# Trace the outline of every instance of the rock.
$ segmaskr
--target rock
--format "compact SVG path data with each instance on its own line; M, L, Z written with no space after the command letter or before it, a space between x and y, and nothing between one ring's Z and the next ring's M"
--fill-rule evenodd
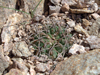
M94 23L90 26L92 27L89 27L87 31L89 35L93 35L99 37L100 37L100 18L97 18L95 22L94 20Z
M94 11L95 10L91 10L81 9L70 9L70 12L76 14L76 13L79 14L89 13L93 13Z
M68 6L72 6L78 4L73 0L62 0L61 3L61 4L65 4L66 3L70 5Z
M19 38L22 38L24 36L25 37L27 35L24 30L19 30L18 33Z
M75 27L75 21L71 20L66 23L71 27Z
M85 29L84 30L80 24L78 24L74 27L75 31L76 31L80 33L85 34L86 37L89 37L89 35Z
M61 1L62 0L51 0L49 1L55 5L58 5Z
M49 14L55 13L59 13L60 12L60 8L62 7L58 6L49 6Z
M52 14L48 16L52 17L56 17L60 14L58 13L52 13Z
M13 36L16 36L15 32L17 28L17 25L16 24L20 22L23 16L17 13L15 13L11 15L8 17L8 20L6 24L4 25L3 30L1 36L2 41L4 44L4 52L8 51L9 49L9 42L10 44Z
M38 73L35 75L46 75L43 73Z
M91 9L92 9L96 12L98 10L98 6L97 3L93 3L95 4L91 5Z
M23 59L19 58L12 58L13 64L14 65L16 65L13 67L16 67L21 71L25 73L29 72L28 71L28 69L25 64L25 60L24 62Z
M4 75L28 75L23 72L17 69L12 69L6 74Z
M73 6L77 8L84 8L88 7L93 4L94 4L95 0L62 0L61 4L62 2L62 4L66 3L70 5L68 6Z
M0 19L0 27L1 29L3 25L6 21L6 18L11 14L15 13L15 10L9 9L10 8L11 8L24 11L28 13L26 14L27 13L22 13L24 14L24 18L30 19L30 14L29 13L34 10L35 10L33 14L35 15L38 14L42 15L44 12L44 1L46 0L41 0L41 3L40 0L16 0L12 1L8 0L0 0L0 14L1 12ZM39 2L40 2L40 3L36 9L36 7ZM6 8L5 9L5 7L6 7ZM21 12L20 11L20 13L21 13Z
M99 14L95 13L91 14L91 16L95 19L99 18L100 16Z
M1 12L0 17L0 27L1 29L6 21L6 17L7 19L9 16L10 15L16 12L14 11L16 10L7 9L10 8L15 8L16 4L16 0L12 1L8 0L0 0L0 14ZM3 8L6 7L8 8Z
M67 33L71 33L73 30L73 28L68 28L67 31Z
M95 0L79 0L75 2L77 2L77 6L76 4L77 8L84 8L85 6L85 8L90 6L94 4L95 2Z
M16 42L20 41L20 38L16 37L14 39L15 43Z
M30 68L30 75L36 75L36 73L32 66Z
M86 40L89 44L91 49L96 49L100 48L100 38L99 38L96 36L88 36L90 37L86 38Z
M75 54L79 54L87 52L85 51L85 47L81 46L83 45L73 44L74 45L70 48L68 53Z
M25 41L20 41L22 42L15 42L14 45L12 52L14 55L14 56L21 57L27 57L32 55L30 51L29 50L28 46Z
M3 43L7 43L10 42L12 34L13 36L16 29L16 24L20 22L23 16L17 13L15 13L13 14L8 17L8 21L7 22L4 26L1 36L2 37L2 41ZM9 33L8 34L8 32L9 32Z
M46 70L47 69L45 64L43 63L38 63L37 62L36 67L35 69L40 72L45 72Z
M35 10L33 14L35 15L40 14L38 15L42 15L44 11L44 1L46 0L41 0L41 3L40 1L40 0L24 0L24 8L25 12L29 12L28 13L31 11ZM36 9L37 4L38 6L37 8ZM38 4L40 2L39 6Z
M48 60L48 56L46 55L41 55L37 60L40 62L46 62Z
M90 51L90 52L78 55L74 55L69 58L66 60L61 62L57 65L55 69L50 75L99 75L100 73L100 63L98 62L100 59L100 49L95 49L97 50Z
M68 4L66 3L67 4L63 4L61 8L61 11L64 12L69 11L70 8Z
M3 71L7 68L8 68L9 64L9 61L6 61L8 60L4 57L3 48L1 44L0 47L0 75L2 75Z
M38 22L44 19L46 17L41 15L37 15L35 16L34 16L32 20Z
M82 24L87 27L88 26L90 25L90 22L86 19L82 19Z

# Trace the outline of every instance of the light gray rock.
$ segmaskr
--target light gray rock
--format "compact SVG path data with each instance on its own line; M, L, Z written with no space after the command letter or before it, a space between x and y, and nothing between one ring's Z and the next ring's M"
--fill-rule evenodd
M46 18L44 17L46 16L41 15L38 15L34 16L32 20L38 22Z
M3 49L2 45L0 45L0 75L2 75L3 71L9 66L9 63L4 56Z
M0 17L0 28L2 28L4 23L6 22L6 18L10 15L16 12L15 10L9 9L10 8L11 8L24 11L28 13L34 10L35 10L34 15L40 14L41 16L43 14L44 10L44 2L45 0L40 1L42 2L39 1L41 0L12 0L14 1L8 0L0 0L0 14L1 12ZM24 17L25 18L30 19L30 15L25 13L23 13ZM36 9L37 4L38 6L38 7ZM40 2L40 4L38 5L39 2ZM21 12L20 11L20 13L21 13Z
M8 9L8 7L10 8L15 8L16 4L16 0L10 1L12 0L0 0L0 27L1 29L3 25L6 21L6 18L10 15L16 12L15 11L15 10ZM7 7L7 8L5 8L3 7Z
M4 75L28 75L23 72L17 69L12 69L6 74Z
M96 13L94 13L90 15L95 19L100 18L100 15Z
M100 38L99 38L96 36L92 36L94 35L90 36L87 38L86 39L86 40L89 44L91 49L96 49L100 48Z
M89 30L87 30L89 35L93 35L99 37L100 39L100 17L95 20L97 21L93 21L95 22L91 25L92 26L87 29Z
M43 73L38 73L35 75L46 75Z
M96 2L95 4L95 0L62 0L61 4L63 5L64 4L68 4L69 5L71 9L70 8L71 13L92 13L98 10L98 6ZM86 10L82 9L84 8L88 9ZM74 6L74 10L73 8Z
M25 60L24 62L23 59L19 58L12 58L13 64L13 65L17 65L15 66L14 67L18 66L16 67L21 71L22 71L26 73L28 72L28 68L26 66Z
M96 12L98 10L98 6L97 3L93 3L95 4L91 5L91 9L92 9Z
M15 13L9 16L6 24L4 25L1 36L2 42L3 44L4 42L4 52L7 52L8 51L10 47L8 46L10 46L9 43L11 43L12 37L15 38L13 37L17 35L15 33L17 28L18 28L16 24L20 22L21 21L23 16L17 13Z
M76 0L62 0L61 3L61 4L65 4L66 3L70 5L68 6L72 6L78 4L74 1Z
M86 53L85 49L86 48L81 45L76 44L72 44L74 45L70 48L68 53L74 54L78 54L79 52L79 54L84 53Z
M42 2L39 1L41 0L24 0L24 10L27 12L31 11L35 9L37 10L35 10L34 15L38 14L42 15L44 11L44 2L45 0L40 1ZM39 7L36 8L37 4L38 6ZM40 4L38 5L39 2L40 2Z
M75 27L75 21L71 20L66 23L71 27Z
M15 42L14 45L12 52L14 55L14 56L23 57L27 57L31 55L32 55L30 51L29 50L28 46L25 41L20 41L22 42Z
M49 1L55 5L58 5L61 1L62 0L51 0Z
M55 70L49 75L99 75L100 73L100 61L99 63L100 57L100 49L95 49L97 50L90 51L90 52L78 55L74 55L64 61L60 62L56 67Z
M38 63L37 62L36 67L35 69L40 72L45 72L47 68L46 69L46 64L42 63Z
M15 13L15 10L8 9L8 6L10 8L15 8L16 2L16 0L11 1L9 0L0 0L0 32L1 34L1 29L5 23L8 16L11 14ZM7 8L5 8L6 6Z
M85 35L87 37L89 37L89 35L85 29L84 30L80 23L78 23L74 28L74 30Z
M55 13L59 13L60 12L60 8L62 7L58 6L49 6L49 14Z
M89 13L93 13L94 11L94 10L82 9L70 9L70 12L76 14L76 13L80 14Z
M96 2L94 1L96 0L62 0L61 4L62 2L62 4L66 3L70 5L68 6L73 6L77 8L81 8L88 7Z

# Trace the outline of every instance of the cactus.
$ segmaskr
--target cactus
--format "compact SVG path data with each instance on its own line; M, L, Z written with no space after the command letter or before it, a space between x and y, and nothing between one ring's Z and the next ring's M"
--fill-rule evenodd
M35 29L34 32L35 30L34 34L35 33L32 37L34 37L33 41L31 41L31 44L35 50L35 52L37 55L44 54L48 55L49 57L54 59L55 58L57 57L58 53L62 53L63 57L64 56L70 46L69 42L72 35L67 33L67 29L66 26L62 26L57 24L53 25L51 24L49 25L42 25L42 28L39 28L39 26L37 26L33 29Z

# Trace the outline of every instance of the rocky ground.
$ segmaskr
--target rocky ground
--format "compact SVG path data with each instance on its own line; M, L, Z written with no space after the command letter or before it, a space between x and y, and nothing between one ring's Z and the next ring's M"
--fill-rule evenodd
M99 0L47 0L42 0L40 4L38 6L33 15L32 14L31 11L35 11L33 10L39 2L39 0L20 0L12 1L10 2L9 0L5 1L0 0L0 11L1 15L0 16L0 29L1 27L0 34L0 64L0 75L100 75L100 62L99 64L100 56L100 17ZM18 10L20 10L24 11L24 13L17 11ZM16 10L16 11L9 8L13 8L18 9ZM30 13L31 15L30 15L26 13ZM4 8L6 7L10 7L8 8Z

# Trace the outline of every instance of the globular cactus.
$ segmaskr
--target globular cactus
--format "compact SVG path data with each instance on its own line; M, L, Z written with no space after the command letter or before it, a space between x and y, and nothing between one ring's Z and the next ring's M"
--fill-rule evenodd
M56 58L58 54L59 53L60 53L64 56L70 46L69 41L70 43L71 34L67 32L67 27L66 25L62 25L57 23L45 24L47 23L43 24L37 23L35 25L35 23L31 25L29 26L31 26L29 30L27 38L28 37L30 37L26 40L29 45L33 46L34 50L35 48L35 52L34 54L38 55L45 54L49 56L51 58ZM25 31L27 31L26 29Z

